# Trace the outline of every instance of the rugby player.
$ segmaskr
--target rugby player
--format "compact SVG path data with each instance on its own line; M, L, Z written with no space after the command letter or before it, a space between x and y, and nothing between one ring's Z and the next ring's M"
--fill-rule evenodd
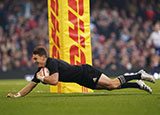
M125 75L121 75L113 79L111 79L106 75L92 66L87 64L79 65L71 65L66 62L59 59L49 58L45 49L44 47L38 46L33 50L32 55L32 59L33 63L37 65L38 69L34 76L34 77L29 84L25 86L22 90L15 94L10 93L6 96L9 97L21 97L27 95L30 91L31 93L32 89L36 87L38 83L43 82L41 83L52 85L57 85L58 81L67 82L74 82L91 89L103 89L110 90L128 88L136 88L152 93L152 89L143 82L142 80L148 81L155 84L155 80L152 75L149 74L142 70L136 73L132 74ZM41 74L40 70L43 66L49 69L50 74L49 76L45 76ZM135 82L129 82L127 81L132 81L130 80L138 80Z

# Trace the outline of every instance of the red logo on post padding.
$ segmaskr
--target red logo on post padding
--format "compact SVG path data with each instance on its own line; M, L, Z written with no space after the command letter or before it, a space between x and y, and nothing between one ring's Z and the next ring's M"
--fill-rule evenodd
M84 52L80 49L79 45L83 47L84 49L85 47L85 38L84 36L79 34L78 31L79 30L83 32L84 34L85 30L84 26L84 22L81 18L80 20L80 16L83 16L84 12L84 7L83 0L78 0L78 3L77 0L68 0L68 6L76 12L76 13L73 12L69 10L68 13L69 22L73 24L73 29L70 25L69 28L69 37L77 43L77 45L72 45L70 48L70 63L73 65L78 64L78 65L87 63L86 62L86 57ZM77 61L75 57L79 57L79 60L81 61Z
M85 56L84 52L80 49L78 49L80 48L75 45L72 45L70 49L70 59L71 65L79 64L77 65L85 64L86 63ZM75 60L76 55L78 57L80 57L80 62ZM79 54L79 52L80 52L80 53ZM76 61L76 62L75 63L75 61Z
M58 4L58 0L51 0L51 7L54 13L58 16L58 9L59 11Z
M60 48L59 37L57 33L58 31L59 33L59 22L55 16L58 16L58 9L59 11L58 6L58 0L51 0L51 8L53 12L53 14L50 10L51 16L51 21L53 25L53 28L51 30L51 36L54 43L52 49L52 57L59 59L60 57L60 51L59 53L60 49L59 51Z

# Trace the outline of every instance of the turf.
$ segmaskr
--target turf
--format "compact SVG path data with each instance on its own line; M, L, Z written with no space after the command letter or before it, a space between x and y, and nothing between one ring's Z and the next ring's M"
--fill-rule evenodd
M20 98L8 98L4 97L10 92L15 93L25 86L28 82L24 80L0 80L0 115L159 115L160 113L160 80L156 80L156 84L146 83L153 88L153 94L148 94L148 93L141 90L135 89L127 89L110 91L102 90L96 91L93 93L88 93L66 94L57 94L49 93L49 86L40 84L29 94L27 96Z

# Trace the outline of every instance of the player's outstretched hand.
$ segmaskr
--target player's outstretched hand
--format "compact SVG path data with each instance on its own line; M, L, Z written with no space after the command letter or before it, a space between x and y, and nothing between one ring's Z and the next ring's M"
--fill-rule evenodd
M14 96L14 95L10 93L5 97L9 98L13 98Z

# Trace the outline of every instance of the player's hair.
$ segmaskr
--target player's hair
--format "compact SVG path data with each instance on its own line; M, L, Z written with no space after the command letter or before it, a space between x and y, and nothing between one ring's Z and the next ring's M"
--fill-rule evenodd
M44 47L40 46L38 46L35 48L34 49L32 53L33 54L37 55L36 54L40 56L44 56L43 55L47 57L47 53Z

